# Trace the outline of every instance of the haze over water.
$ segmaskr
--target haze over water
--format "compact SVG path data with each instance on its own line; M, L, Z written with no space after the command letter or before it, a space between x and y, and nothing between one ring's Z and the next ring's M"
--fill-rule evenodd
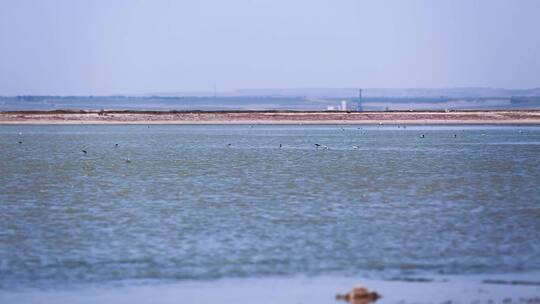
M450 273L455 274L536 271L540 269L540 127L449 126L396 128L391 126L296 126L0 126L0 256L0 289L37 286L44 287L96 282L105 283L127 280L206 280L218 278L312 275L370 275L387 278L401 275ZM315 148L315 143L329 146L328 150Z

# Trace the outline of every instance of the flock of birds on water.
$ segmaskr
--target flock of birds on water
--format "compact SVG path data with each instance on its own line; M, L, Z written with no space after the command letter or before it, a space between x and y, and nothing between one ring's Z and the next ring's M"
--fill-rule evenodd
M331 149L326 145L318 143L315 143L314 146L317 149L322 149L326 150ZM352 145L352 149L356 150L361 148L359 147L361 146L353 145ZM126 163L130 163L132 162L130 158L126 158L124 159ZM84 149L80 151L85 155L89 153ZM419 135L419 138L425 138L425 133L424 135L423 133ZM228 142L227 147L230 148L234 145ZM23 144L23 140L19 140L18 143L19 145ZM399 126L399 125L396 127L406 129L406 126ZM452 136L453 138L457 138L457 134L453 134ZM115 143L115 148L119 147L119 143ZM340 127L341 132L346 130L342 127ZM280 142L279 146L280 150L283 146ZM23 136L22 132L19 132L19 136ZM485 136L487 134L483 133L482 132L481 136ZM523 133L523 131L519 129L519 133ZM253 128L252 124L249 128ZM362 128L358 128L356 129L362 130ZM148 129L151 126L147 126Z

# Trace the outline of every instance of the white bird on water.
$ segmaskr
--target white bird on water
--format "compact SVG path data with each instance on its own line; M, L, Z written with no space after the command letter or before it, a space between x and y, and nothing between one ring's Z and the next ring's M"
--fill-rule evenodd
M328 146L316 143L315 145L318 150L318 148L329 149L329 148Z

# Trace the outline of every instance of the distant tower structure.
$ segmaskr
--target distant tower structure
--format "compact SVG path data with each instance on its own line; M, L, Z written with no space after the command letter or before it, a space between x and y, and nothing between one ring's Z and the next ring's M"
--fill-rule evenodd
M356 111L363 111L362 102L362 90L363 89L359 88L358 92L359 96L358 94L358 100L356 104Z

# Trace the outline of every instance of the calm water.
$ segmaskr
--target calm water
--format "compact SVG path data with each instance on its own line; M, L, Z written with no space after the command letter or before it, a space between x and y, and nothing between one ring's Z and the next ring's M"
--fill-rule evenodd
M486 273L540 270L540 127L409 127L405 130L394 127L318 126L124 126L0 126L0 288L59 285L137 279L159 279L174 280L287 275L353 275L371 273L383 276L416 273ZM326 144L330 149L315 149L314 143Z

